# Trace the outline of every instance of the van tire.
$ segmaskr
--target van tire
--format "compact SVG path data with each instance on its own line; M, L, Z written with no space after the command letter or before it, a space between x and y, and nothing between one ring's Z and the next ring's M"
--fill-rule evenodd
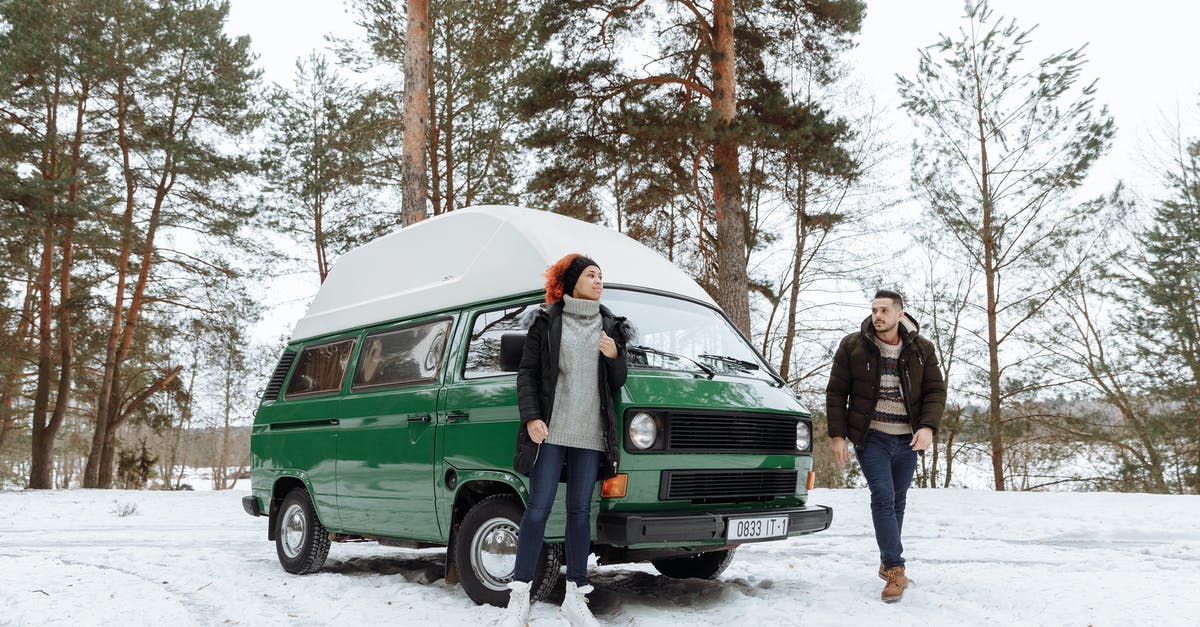
M507 586L512 576L510 561L515 564L516 538L524 508L518 497L506 494L489 496L478 502L468 511L455 535L454 557L461 585L470 599L478 604L488 604L499 607L507 606L509 594ZM544 599L557 583L562 562L562 545L545 543L536 565L530 592L532 600ZM494 549L500 549L500 553L485 551L484 544ZM491 569L486 566L485 561L491 561Z
M276 519L275 538L278 558L285 571L294 574L307 574L319 571L325 562L330 548L330 541L328 532L317 516L309 494L305 488L297 487L289 492L280 505Z
M693 578L702 579L713 579L722 573L731 562L734 556L735 549L730 549L699 553L683 557L654 560L651 562L659 572L668 577L679 579Z

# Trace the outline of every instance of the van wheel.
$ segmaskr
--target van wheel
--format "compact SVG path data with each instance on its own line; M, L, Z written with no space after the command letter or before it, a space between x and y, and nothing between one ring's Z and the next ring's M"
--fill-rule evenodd
M511 581L515 567L519 524L524 509L519 499L511 495L494 495L479 502L467 513L455 535L454 555L461 583L466 593L474 602L502 607L507 605L509 594L507 584ZM557 582L562 561L562 545L546 543L538 559L530 599L542 599L552 590Z
M712 579L720 575L731 562L734 555L735 549L728 549L695 554L683 557L655 560L651 562L661 574L672 578L683 579L687 578Z
M308 492L305 488L294 488L285 497L280 507L276 522L276 542L278 558L285 571L294 574L307 574L319 571L326 560L330 546L329 534L317 517Z

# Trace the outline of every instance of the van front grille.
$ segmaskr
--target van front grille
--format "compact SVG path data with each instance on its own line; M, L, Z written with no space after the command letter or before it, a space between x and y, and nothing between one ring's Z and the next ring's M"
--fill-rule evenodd
M672 413L668 422L666 450L674 452L692 452L785 453L795 453L797 417L792 416L757 414L715 414Z
M795 494L798 474L796 470L779 469L779 470L688 471L670 470L662 472L660 484L660 500L702 500L710 502L765 499Z
M282 355L263 395L263 400L276 400L282 388L284 380L294 361L297 353L293 351L285 351Z

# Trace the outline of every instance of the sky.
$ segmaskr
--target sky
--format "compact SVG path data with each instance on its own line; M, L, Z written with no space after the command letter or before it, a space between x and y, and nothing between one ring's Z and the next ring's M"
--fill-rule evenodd
M1200 3L1181 0L1147 0L1133 4L1109 0L998 0L990 5L997 15L1015 19L1021 27L1038 26L1031 36L1030 50L1037 58L1086 44L1087 64L1083 77L1098 80L1097 101L1108 106L1118 128L1110 153L1097 165L1091 178L1110 189L1109 181L1120 178L1148 194L1156 178L1142 163L1141 155L1153 147L1147 141L1162 128L1164 121L1184 117L1188 128L1195 130L1200 102L1200 74L1195 65L1200 58L1200 38L1195 36L1195 25L1200 23ZM911 128L898 108L900 99L896 92L896 75L915 76L920 48L936 43L940 33L955 34L964 24L961 0L921 0L909 2L867 2L867 16L850 63L875 94L882 109L891 112L897 137L912 137Z
M1200 607L1194 581L1200 559L1200 496L1096 493L994 492L986 490L916 489L909 492L904 530L906 573L913 581L898 604L882 604L867 490L812 490L810 502L834 508L832 528L815 534L743 545L718 580L668 579L648 564L590 565L590 607L602 624L645 627L888 625L930 627L970 625L1117 625L1195 626ZM502 610L473 604L460 587L444 581L444 549L409 550L364 543L334 543L321 573L291 576L278 565L274 543L267 540L267 519L244 514L240 501L248 489L217 492L86 490L3 491L0 499L0 626L149 626L492 625ZM566 626L557 613L565 585L561 579L547 602L533 605L531 623L539 627Z
M991 4L996 15L1014 18L1021 27L1036 27L1030 48L1035 57L1087 44L1088 62L1084 77L1098 79L1098 101L1108 106L1118 128L1111 151L1095 165L1083 192L1090 197L1108 192L1119 178L1136 194L1153 197L1157 180L1145 157L1166 124L1179 119L1185 132L1195 135L1200 117L1200 73L1194 64L1200 59L1200 39L1193 32L1200 19L1200 3L1181 0L1144 0L1138 3L1088 0L997 0ZM853 68L851 80L874 100L893 143L907 148L913 135L912 126L897 105L896 74L913 75L917 70L918 49L936 43L939 33L954 34L964 24L962 0L868 1L865 23L846 62ZM233 0L227 30L230 34L249 34L267 81L287 85L292 81L296 59L326 46L325 35L355 36L357 29L344 3L328 0ZM316 289L315 271L311 276L288 276L269 288L269 315L255 328L255 336L271 342L289 334ZM896 189L906 189L907 157L902 154L890 167Z

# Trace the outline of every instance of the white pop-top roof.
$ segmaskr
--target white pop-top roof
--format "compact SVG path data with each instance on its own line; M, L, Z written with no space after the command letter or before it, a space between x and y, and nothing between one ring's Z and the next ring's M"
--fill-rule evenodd
M710 296L691 278L658 253L615 230L549 212L503 206L478 206L447 213L399 230L351 250L338 258L291 337L294 341L485 300L544 289L544 273L548 266L568 253L579 252L596 260L603 270L605 284L643 287L684 296L717 306Z

